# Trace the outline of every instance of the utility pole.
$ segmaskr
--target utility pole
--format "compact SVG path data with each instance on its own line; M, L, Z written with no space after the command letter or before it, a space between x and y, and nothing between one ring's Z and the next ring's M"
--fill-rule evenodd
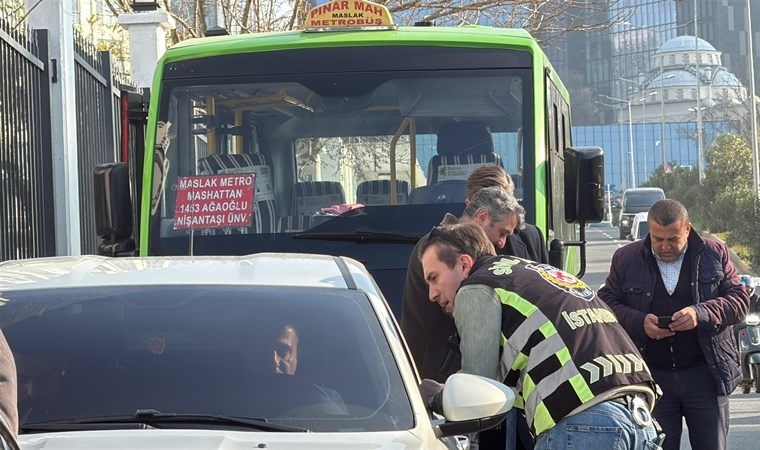
M755 101L756 97L756 92L754 68L754 51L752 33L752 24L750 0L747 0L747 25L748 47L749 77L750 85L751 131L751 142L753 158L752 161L754 186L756 194L760 199L760 153L758 152L757 131L757 109Z
M643 148L644 152L643 165L643 180L646 181L648 177L647 176L647 156L648 150L647 146L646 129L647 125L646 112L646 107L647 97L645 96L640 99L642 103L642 111L643 133L643 139L644 143Z
M635 168L633 148L633 134L632 123L631 104L632 100L626 100L608 96L602 94L602 96L606 98L614 101L627 103L628 111L629 133L629 160L630 180L630 184L627 188L635 188L636 186Z
M643 159L643 179L645 182L648 178L648 171L647 156L648 150L646 134L647 121L646 108L646 104L650 96L656 95L656 92L650 92L650 93L641 97L638 101L642 102L642 111L643 133L643 139L644 143L643 148L644 152ZM640 92L643 93L644 89L642 85Z
M621 172L620 173L620 185L621 189L627 189L629 184L626 173L627 171L625 157L625 153L622 145L623 141L623 104L619 103L615 105L606 103L599 101L593 101L597 104L613 108L617 108L619 110L618 119L618 141L620 145L618 148L618 152L620 163Z
M661 140L660 142L662 154L662 162L663 169L664 171L667 163L667 156L665 140L666 133L665 128L665 121L664 98L664 79L663 62L664 56L661 52L659 59L660 77L660 89L661 123Z
M695 50L696 100L696 117L697 123L696 127L698 162L698 167L699 183L701 184L704 177L702 134L701 99L700 72L699 66L700 54L699 49L698 26L698 0L694 0L694 28Z

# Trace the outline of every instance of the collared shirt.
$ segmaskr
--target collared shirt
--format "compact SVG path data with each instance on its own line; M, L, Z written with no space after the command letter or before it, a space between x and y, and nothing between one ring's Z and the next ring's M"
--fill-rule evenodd
M652 250L652 253L657 263L664 284L666 289L670 295L673 295L678 281L681 268L685 255L688 249L688 244L681 253L677 260L670 262L664 262L657 253Z

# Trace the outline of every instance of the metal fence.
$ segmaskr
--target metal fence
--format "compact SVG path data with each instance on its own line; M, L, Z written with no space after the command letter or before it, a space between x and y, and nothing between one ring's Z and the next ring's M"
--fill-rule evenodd
M75 31L75 59L76 111L80 205L81 254L96 254L99 242L96 233L94 213L94 197L92 173L94 167L98 164L114 162L119 160L121 91L120 84L112 73L109 52L99 51L96 46Z
M47 47L49 38L46 30L30 30L18 27L0 17L0 261L56 255L55 198L53 190L53 166L51 126L56 118L51 117L51 82L54 82L56 62L50 60ZM78 181L80 205L80 250L82 254L96 254L99 241L96 234L94 214L94 197L92 176L94 165L127 159L120 152L122 114L127 108L121 101L122 91L134 91L126 77L112 72L109 52L98 51L96 46L75 32L74 51ZM131 130L128 142L142 136L139 121L128 120L123 124Z
M4 260L55 255L55 241L50 122L50 96L47 49L48 36L45 30L32 31L17 27L0 17L0 261Z

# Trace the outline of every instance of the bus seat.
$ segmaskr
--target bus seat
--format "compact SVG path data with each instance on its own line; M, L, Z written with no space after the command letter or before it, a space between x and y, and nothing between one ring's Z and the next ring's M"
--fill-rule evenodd
M494 152L493 141L490 130L485 123L477 121L466 121L464 122L449 122L442 125L437 133L437 154L431 158L428 168L428 184L434 184L442 181L461 180L466 180L469 175L475 168L485 165L496 165L503 167L501 157Z
M436 183L436 184L419 187L411 191L408 200L408 204L422 204L459 203L464 203L466 196L465 188L466 184L466 180L450 180Z
M522 172L515 174L509 174L512 179L515 187L514 190L514 194L515 198L519 201L523 200L524 193L523 186L523 177Z
M293 215L313 215L322 208L345 203L345 198L342 186L339 182L333 181L309 181L295 183L293 193Z
M316 214L322 208L344 203L345 199L342 186L339 182L331 181L309 181L295 183L293 191L293 196L292 215L280 217L278 223L278 232L282 233L303 231L320 223L319 218Z
M390 180L372 180L362 182L357 186L356 197L356 202L367 206L378 205L391 205L391 199L390 194L391 184ZM406 204L409 192L409 182L402 180L396 180L397 204Z
M217 175L241 173L256 173L252 225L249 230L245 227L241 227L240 232L245 233L253 232L258 233L273 233L276 226L276 217L273 184L271 178L271 169L263 154L255 154L215 154L202 158L198 162L198 171L200 175Z

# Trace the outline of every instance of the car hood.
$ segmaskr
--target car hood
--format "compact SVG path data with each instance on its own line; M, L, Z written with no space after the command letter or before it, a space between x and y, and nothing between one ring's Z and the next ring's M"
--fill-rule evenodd
M418 449L435 448L437 444L427 445L410 431L390 432L331 433L290 433L222 431L214 430L160 429L147 429L143 430L119 430L64 432L21 435L18 440L23 450L52 449L73 449L146 450L178 449L189 450L209 450L213 449L236 450L263 448L268 450L295 449L352 449L356 450L369 449Z

